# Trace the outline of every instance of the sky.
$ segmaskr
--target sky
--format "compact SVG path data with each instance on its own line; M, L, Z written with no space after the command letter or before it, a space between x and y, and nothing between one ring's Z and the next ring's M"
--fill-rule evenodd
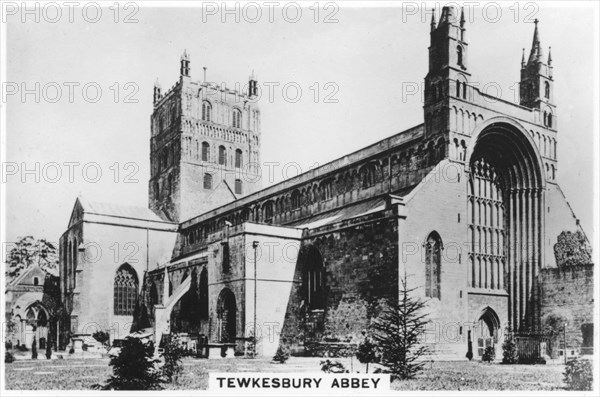
M325 10L322 2L318 10L304 8L299 18L295 8L275 9L271 18L266 8L259 18L251 7L239 9L239 20L221 9L183 8L156 8L104 9L98 18L94 9L74 10L72 17L64 9L60 18L54 9L41 9L39 22L20 12L6 16L6 82L3 86L2 106L6 106L6 128L2 178L6 202L4 242L29 234L56 242L65 230L77 195L96 201L146 206L149 171L149 142L153 84L158 79L165 91L179 79L179 59L185 48L190 55L192 79L203 80L203 67L207 67L207 80L232 87L246 84L253 70L264 93L259 102L262 114L262 158L274 172L265 174L264 186L284 179L284 165L294 161L305 171L423 122L422 96L405 94L408 87L421 86L428 68L429 17L420 6L413 16L413 3L388 7L359 7L335 3ZM523 47L529 53L533 32L533 18L538 18L541 42L545 52L552 46L558 125L558 181L588 236L592 240L594 167L596 102L597 12L590 3L564 9L541 3L522 3L518 9L475 8L467 10L468 62L473 81L488 87L488 92L514 102ZM296 167L287 167L289 177L294 176Z

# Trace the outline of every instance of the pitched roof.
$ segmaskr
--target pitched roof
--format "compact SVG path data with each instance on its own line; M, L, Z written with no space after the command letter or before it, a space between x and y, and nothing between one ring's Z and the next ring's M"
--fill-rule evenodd
M107 203L91 201L79 197L78 199L82 205L84 212L102 215L143 220L157 221L162 222L163 220L151 210L146 207L138 206L120 205L122 204Z

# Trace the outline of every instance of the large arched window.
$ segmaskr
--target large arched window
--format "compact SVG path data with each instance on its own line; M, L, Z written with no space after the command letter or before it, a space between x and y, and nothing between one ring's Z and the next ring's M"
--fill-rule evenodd
M242 122L242 112L238 109L234 109L233 112L233 117L232 124L234 128L241 128Z
M425 246L425 262L426 284L425 286L426 290L426 296L432 298L441 298L440 290L441 276L441 260L442 240L437 232L432 232L428 237Z
M118 270L114 279L114 315L123 315L128 316L133 315L137 299L138 279L135 271L129 264L123 264Z
M209 161L210 155L210 144L207 142L203 142L202 145L202 161Z
M498 289L503 288L503 272L505 260L504 253L504 215L505 210L504 199L504 182L497 168L486 158L478 155L471 164L470 180L468 185L469 257L469 285L473 288Z
M209 101L203 101L202 108L202 120L205 121L211 121L211 117L212 107Z
M218 163L221 165L226 165L227 161L226 160L226 149L223 145L219 146L219 152Z

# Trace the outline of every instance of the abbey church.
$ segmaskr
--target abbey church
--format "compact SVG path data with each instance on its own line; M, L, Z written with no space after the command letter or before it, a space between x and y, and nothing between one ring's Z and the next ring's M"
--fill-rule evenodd
M150 174L148 209L77 199L67 229L60 241L60 288L66 317L60 327L69 338L86 337L99 330L109 331L112 339L121 339L136 330L145 330L157 340L168 332L203 336L214 345L224 344L241 354L254 330L260 338L257 353L271 357L281 343L299 355L324 336L328 312L342 301L396 299L404 279L427 304L429 318L442 332L432 333L430 341L437 357L463 359L472 345L475 357L488 345L501 345L505 329L526 333L541 332L543 316L554 309L556 297L544 287L581 273L586 282L578 297L589 302L563 302L572 314L568 332L579 335L581 326L593 322L591 267L561 275L554 248L562 232L583 233L557 181L558 110L555 105L553 67L550 51L542 47L536 19L531 49L514 71L520 68L520 100L518 104L488 95L470 84L472 70L464 16L456 8L444 7L438 21L433 16L430 27L429 68L425 77L423 123L305 173L265 188L261 184L261 117L259 84L253 76L243 93L191 78L191 58L185 52L180 61L179 80L168 91L155 84L150 136Z

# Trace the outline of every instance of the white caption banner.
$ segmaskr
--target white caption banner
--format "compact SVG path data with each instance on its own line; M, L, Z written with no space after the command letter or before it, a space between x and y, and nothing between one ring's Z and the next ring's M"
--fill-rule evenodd
M331 374L309 373L304 374L294 373L261 373L243 372L241 373L209 373L209 392L216 395L251 395L255 394L264 395L343 395L390 394L390 374Z

